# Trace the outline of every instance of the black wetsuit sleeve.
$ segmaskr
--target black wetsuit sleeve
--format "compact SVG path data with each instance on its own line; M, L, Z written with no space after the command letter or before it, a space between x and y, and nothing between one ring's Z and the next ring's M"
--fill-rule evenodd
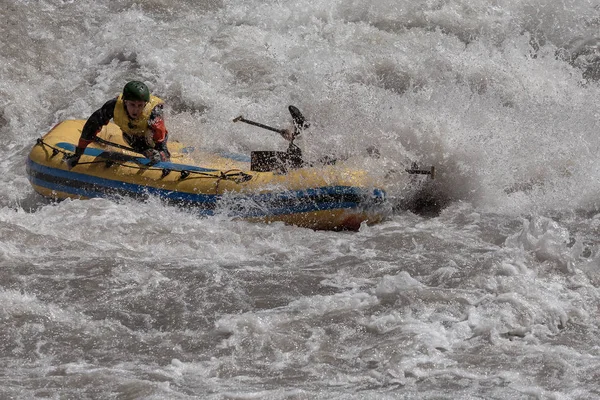
M88 141L93 141L97 134L103 126L107 125L114 115L114 109L117 102L117 97L105 103L101 108L97 110L89 117L82 130L81 139Z

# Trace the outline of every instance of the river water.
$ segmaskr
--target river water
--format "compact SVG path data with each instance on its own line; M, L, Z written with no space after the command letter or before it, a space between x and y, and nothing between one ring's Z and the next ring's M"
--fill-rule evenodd
M0 399L18 399L592 399L600 397L600 174L599 151L600 5L592 0L393 0L298 0L294 2L232 0L0 0L0 260ZM425 181L416 197L427 202L425 210L408 200L403 184L390 182L389 195L399 201L394 213L380 225L364 226L357 232L324 232L277 224L255 224L219 216L203 218L153 199L147 201L71 200L53 204L36 195L27 181L24 160L37 139L62 119L87 117L133 78L145 81L168 104L167 123L171 138L208 150L246 152L258 149L285 149L285 143L277 134L231 121L238 115L282 128L291 123L287 105L296 105L312 123L304 138L306 155L352 157L369 169L401 171L413 161L438 168L435 181ZM377 146L382 158L373 161L364 154L366 146Z

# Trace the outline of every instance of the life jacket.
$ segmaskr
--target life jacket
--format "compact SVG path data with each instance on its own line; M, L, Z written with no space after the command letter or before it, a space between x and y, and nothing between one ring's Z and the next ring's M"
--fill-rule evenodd
M113 119L115 124L127 135L150 138L152 137L151 131L149 125L149 120L153 109L158 105L164 103L161 99L155 96L151 95L150 100L146 105L139 117L135 120L130 118L127 113L123 99L122 100L122 93L117 99L116 106L115 104Z

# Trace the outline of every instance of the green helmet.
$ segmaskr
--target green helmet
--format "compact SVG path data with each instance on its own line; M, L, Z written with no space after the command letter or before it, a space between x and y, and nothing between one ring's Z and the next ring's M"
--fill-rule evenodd
M143 101L148 102L150 99L150 93L148 88L143 82L137 81L129 81L125 86L123 90L123 99L126 100L139 101Z

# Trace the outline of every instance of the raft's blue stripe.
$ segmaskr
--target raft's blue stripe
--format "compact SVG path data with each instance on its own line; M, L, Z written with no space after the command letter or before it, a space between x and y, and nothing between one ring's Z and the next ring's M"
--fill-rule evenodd
M251 157L245 154L226 152L219 152L218 155L232 160L242 162L246 162L250 163L251 161Z
M260 204L259 209L244 210L234 216L247 217L258 217L274 215L295 214L322 210L345 209L357 208L359 204L355 202L329 202L301 204L280 208L262 207L270 201L275 202L279 200L300 199L308 197L331 194L361 194L365 191L356 187L333 186L327 187L306 189L302 190L246 195L240 195L239 199L232 198L234 202L256 202ZM127 183L120 181L111 180L45 166L28 159L27 164L31 170L47 175L89 184L110 189L125 191L135 194L148 194L171 200L188 202L199 206L212 204L224 198L219 195L194 194L160 189L147 186ZM114 197L114 195L100 191L87 190L46 181L33 177L30 173L29 178L32 183L38 186L53 190L89 198L96 197ZM372 199L385 199L385 192L376 188L371 194ZM210 209L199 210L202 215L213 215L214 211Z

